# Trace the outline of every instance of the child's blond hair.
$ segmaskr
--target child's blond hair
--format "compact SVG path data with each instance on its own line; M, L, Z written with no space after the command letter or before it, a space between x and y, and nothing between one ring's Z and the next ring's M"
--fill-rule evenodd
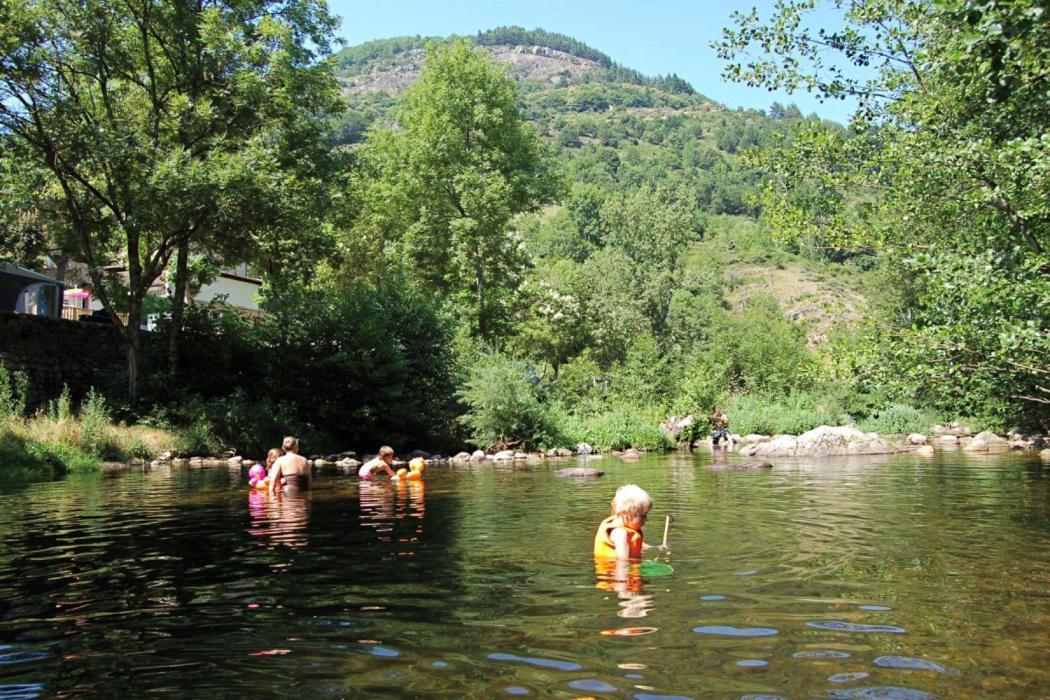
M645 515L651 510L653 504L651 498L647 492L635 484L627 484L618 488L612 501L612 510L614 514Z

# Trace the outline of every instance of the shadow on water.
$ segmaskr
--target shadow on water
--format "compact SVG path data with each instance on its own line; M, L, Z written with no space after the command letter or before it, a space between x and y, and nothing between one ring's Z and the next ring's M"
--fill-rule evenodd
M911 455L877 460L786 460L767 472L707 471L711 456L674 454L625 463L611 457L591 462L608 472L604 479L568 481L552 477L553 467L432 467L423 481L395 484L332 473L320 474L311 492L289 497L248 491L240 471L160 468L75 477L0 492L0 697L169 692L180 694L342 696L453 696L613 694L632 697L1033 697L1050 692L1050 539L1050 471L1031 460L943 453L926 462ZM592 534L617 486L631 480L649 491L655 500L648 541L659 542L664 514L674 515L662 577L636 565L598 564L590 557Z

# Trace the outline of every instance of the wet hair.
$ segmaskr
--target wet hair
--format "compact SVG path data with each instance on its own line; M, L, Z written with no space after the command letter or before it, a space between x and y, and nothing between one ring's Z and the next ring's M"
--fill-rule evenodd
M290 436L286 436L282 442L282 447L285 452L297 451L299 447L299 441L296 437Z
M612 502L612 510L614 514L647 515L653 504L650 495L638 486L633 484L627 484L618 488Z
M265 462L267 469L280 457L284 454L283 450L280 448L273 448L268 451L267 456Z
M384 446L380 447L378 455L380 459L382 459L388 456L393 456L395 453L393 449L389 446Z

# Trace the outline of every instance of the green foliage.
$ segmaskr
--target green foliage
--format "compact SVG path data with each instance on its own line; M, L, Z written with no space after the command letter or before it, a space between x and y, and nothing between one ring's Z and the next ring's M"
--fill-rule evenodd
M734 432L743 435L754 433L770 435L783 434L797 435L821 425L845 425L852 422L851 417L843 412L833 398L822 392L798 392L791 395L777 398L751 394L740 394L730 397L724 410L730 419L730 429Z
M459 395L467 409L461 420L467 426L474 444L483 448L495 444L520 446L527 449L556 446L561 443L555 414L550 405L541 401L538 377L530 366L497 353L485 353L471 368Z
M59 475L71 472L85 472L98 470L99 460L97 456L70 444L49 441L41 442L31 441L25 447L25 458L39 466L35 467L50 475Z
M250 454L261 454L287 434L299 435L309 450L332 451L349 447L372 449L382 443L444 446L449 441L449 426L455 415L450 325L434 300L405 279L392 278L375 283L324 276L307 285L297 285L266 301L272 314L254 325L222 305L190 307L179 361L180 373L149 386L149 402L171 407L167 420L188 432L180 451L214 454L230 446ZM178 400L173 400L172 387L178 387Z
M754 12L736 17L737 27L727 30L718 51L731 61L726 76L771 88L807 88L829 98L858 97L861 105L849 134L810 123L752 163L771 172L761 198L768 222L780 235L853 253L876 252L888 266L905 268L899 306L879 319L893 330L883 336L884 363L898 379L898 392L951 413L977 415L999 427L1050 426L1050 397L1045 360L1048 346L1046 274L1050 241L1050 141L1045 137L1050 118L1049 26L1044 2L978 3L961 0L921 4L902 0L868 0L836 4L842 29L818 35L806 18L811 2L782 2L767 23ZM760 46L770 54L756 60L749 51ZM848 61L863 70L846 72Z
M902 404L891 404L885 408L877 411L869 418L858 423L859 428L867 432L876 432L884 434L905 433L927 433L935 421L929 416L911 406Z
M112 443L109 434L109 427L111 423L111 416L104 397L92 388L81 404L79 417L80 429L80 447L85 453L100 457L107 458L113 455Z
M209 411L212 406L203 407L198 405L190 407L187 413L197 413L197 419L187 426L180 429L179 438L173 447L173 453L186 456L209 456L219 454L226 448L222 439L218 437L212 427L212 422L216 420L214 413ZM276 442L276 439L270 441Z
M368 139L356 185L362 208L357 227L367 232L391 265L398 266L449 301L482 338L492 338L508 318L508 306L526 265L516 241L508 234L510 218L551 200L559 186L539 140L519 112L517 87L499 64L461 40L450 44L430 47L420 78L406 93L398 119L399 129L375 132Z
M43 230L64 237L56 246L87 264L96 297L111 311L126 297L129 323L122 327L131 350L128 373L130 399L137 396L139 329L142 301L177 249L195 245L222 259L267 258L282 239L296 241L284 253L307 250L307 238L326 202L324 180L328 155L324 126L338 104L336 83L326 60L337 19L317 0L254 0L202 4L152 3L143 9L115 0L88 0L71 4L27 0L7 5L0 15L0 73L5 77L0 97L0 149L18 147L22 181L42 176L42 199L53 205L34 209ZM119 259L127 274L106 281L105 267Z
M570 444L585 442L600 450L621 449L629 447L636 447L650 449L663 449L671 446L658 427L665 415L660 407L635 404L623 404L596 412L579 415L565 415L562 420L562 432L567 436Z
M775 299L764 296L756 296L748 300L744 308L724 315L717 324L710 340L708 352L716 362L724 362L727 366L726 374L732 386L749 393L773 396L811 387L818 369L813 354L805 347L803 330L785 317Z
M28 391L28 378L24 372L17 371L11 374L4 362L0 359L0 418L21 418L25 414Z

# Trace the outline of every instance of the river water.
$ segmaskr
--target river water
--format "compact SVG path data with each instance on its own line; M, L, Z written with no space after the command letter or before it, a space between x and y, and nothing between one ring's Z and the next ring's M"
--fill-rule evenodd
M924 698L1050 696L1050 468L1023 456L973 457L947 451L928 461L912 455L848 460L780 460L771 472L711 472L709 455L660 455L630 465L612 457L591 463L609 471L603 479L573 482L553 477L554 467L431 467L424 480L399 487L334 472L321 474L303 499L248 494L243 471L161 468L82 476L0 492L0 698L112 695L355 697L743 697ZM670 514L670 575L596 570L590 554L594 530L619 483L637 482L655 498L645 539L658 543Z

